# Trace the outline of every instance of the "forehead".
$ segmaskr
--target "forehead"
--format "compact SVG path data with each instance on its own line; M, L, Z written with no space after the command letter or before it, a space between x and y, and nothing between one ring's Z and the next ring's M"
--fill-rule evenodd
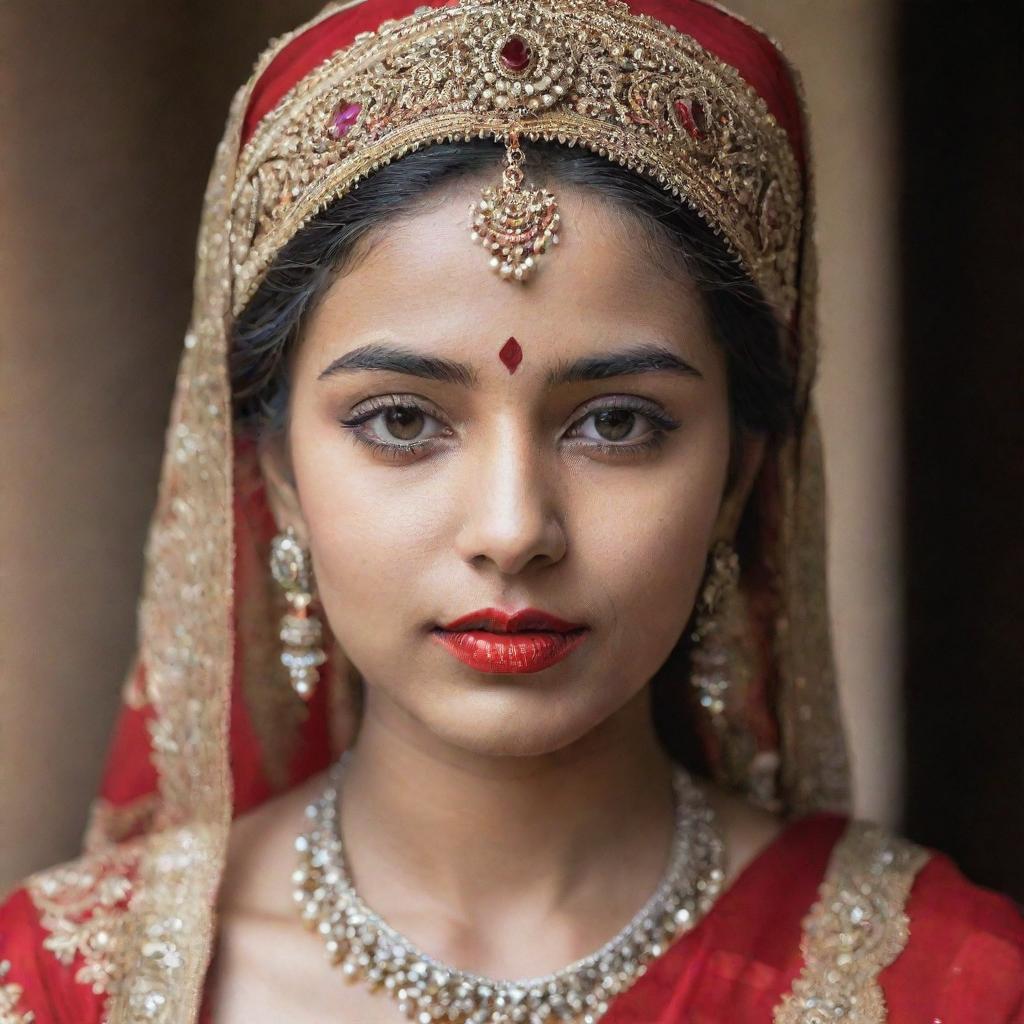
M470 240L469 211L485 182L471 178L450 186L372 233L364 256L333 284L309 326L306 339L315 345L329 344L334 355L364 343L367 335L396 335L405 345L435 348L446 340L497 339L496 351L510 334L553 351L569 345L628 339L634 335L689 339L691 349L710 342L703 304L693 282L628 212L580 189L552 185L562 212L561 243L540 257L533 277L525 283L501 279L490 267L486 252Z

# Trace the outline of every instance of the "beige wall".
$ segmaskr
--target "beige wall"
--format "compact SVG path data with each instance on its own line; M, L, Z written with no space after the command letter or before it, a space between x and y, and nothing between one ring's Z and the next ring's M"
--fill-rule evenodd
M201 21L188 18L189 5L138 5L108 0L82 5L14 0L0 6L0 36L6 43L0 70L0 374L2 492L0 502L0 886L32 869L75 854L109 735L120 681L130 656L145 527L152 504L172 379L189 303L191 252L203 185L231 90L243 79L262 43L319 6L302 0L255 6L234 0L205 4ZM821 390L831 490L833 590L844 701L851 726L861 812L890 821L896 804L898 622L894 594L899 565L894 523L899 469L894 427L889 93L886 6L878 0L735 0L734 8L770 28L804 71L814 125L822 204L824 367Z
M256 5L240 0L190 4L139 4L116 0L67 5L63 0L6 0L0 4L0 372L0 811L0 891L10 879L76 853L112 727L119 686L131 655L145 531L153 502L174 374L190 306L193 249L203 189L231 95L268 39L317 11L319 0L283 0Z
M730 0L727 6L758 24L778 41L801 72L807 96L817 177L822 361L818 392L826 457L830 539L829 576L841 694L852 747L856 811L887 824L899 825L901 757L900 485L897 272L893 56L893 5L885 0Z

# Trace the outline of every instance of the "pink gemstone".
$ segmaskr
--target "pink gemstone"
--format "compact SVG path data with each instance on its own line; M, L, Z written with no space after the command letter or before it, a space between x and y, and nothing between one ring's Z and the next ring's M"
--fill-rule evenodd
M502 348L499 353L499 357L507 368L510 374L515 372L523 357L523 353L520 345L514 337L510 337Z
M529 65L531 54L530 49L526 43L521 37L513 35L507 41L501 51L501 60L504 66L511 71L518 72L523 70Z
M348 103L339 107L332 120L331 127L332 134L339 139L347 134L355 123L363 107L358 103Z

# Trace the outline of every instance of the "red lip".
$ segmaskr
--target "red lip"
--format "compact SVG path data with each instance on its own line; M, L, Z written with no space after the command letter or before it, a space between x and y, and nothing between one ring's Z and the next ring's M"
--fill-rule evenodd
M530 631L539 631L565 633L584 628L583 624L572 623L538 609L528 607L512 614L496 608L485 608L464 615L442 626L446 630L474 628L495 633L508 633Z
M483 673L514 674L538 672L561 661L586 639L588 627L571 623L542 611L530 608L514 613L488 608L465 615L433 631L432 636L462 662Z

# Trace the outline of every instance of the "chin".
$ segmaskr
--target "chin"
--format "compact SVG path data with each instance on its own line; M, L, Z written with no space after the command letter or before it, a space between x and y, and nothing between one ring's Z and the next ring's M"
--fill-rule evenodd
M620 706L630 698L631 693L598 699L599 692L588 686L586 694L560 695L522 688L520 682L505 688L500 693L493 690L438 701L428 709L409 709L426 728L447 745L459 748L480 756L503 757L536 757L554 753L571 745L601 725Z

